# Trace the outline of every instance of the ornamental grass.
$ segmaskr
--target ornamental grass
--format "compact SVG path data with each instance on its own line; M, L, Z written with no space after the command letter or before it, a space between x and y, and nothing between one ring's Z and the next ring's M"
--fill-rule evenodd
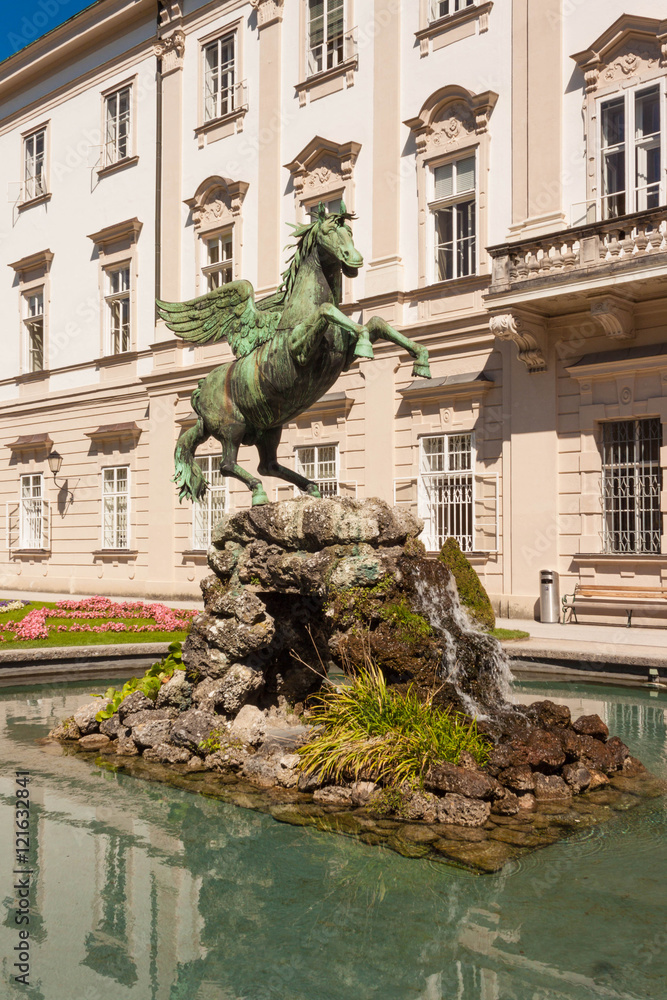
M431 766L442 761L457 763L463 750L469 752L480 766L488 760L489 744L477 731L476 723L447 709L440 709L421 699L412 685L404 693L388 687L381 669L368 661L349 685L319 694L310 718L313 724L322 728L313 740L296 751L301 758L300 770L334 780L364 777L392 787L406 782L413 786L422 786L424 776Z

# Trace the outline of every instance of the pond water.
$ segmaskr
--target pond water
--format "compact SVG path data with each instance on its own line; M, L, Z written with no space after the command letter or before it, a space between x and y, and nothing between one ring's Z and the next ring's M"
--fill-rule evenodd
M663 800L524 857L497 875L478 875L432 860L412 860L349 838L279 823L269 816L181 790L115 773L35 741L107 683L96 681L0 689L0 833L3 899L0 997L28 996L48 1000L473 1000L566 1000L667 998L666 812ZM569 704L575 714L598 712L654 773L667 778L667 692L624 687L525 681L516 685L517 698L525 702L546 697ZM31 806L30 991L13 983L14 947L19 943L13 887L15 770L29 770Z

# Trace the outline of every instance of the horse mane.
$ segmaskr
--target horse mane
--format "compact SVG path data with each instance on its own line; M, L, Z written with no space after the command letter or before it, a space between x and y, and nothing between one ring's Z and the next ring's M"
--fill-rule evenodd
M346 220L353 220L356 216L346 210L345 204L341 202L341 213L328 213L323 203L319 202L317 210L317 216L313 221L306 224L296 225L289 223L294 232L297 242L286 247L294 251L288 262L288 266L282 275L282 281L275 293L257 303L257 307L263 310L277 307L283 304L293 290L299 268L312 252L317 241L317 237L324 222L332 218Z

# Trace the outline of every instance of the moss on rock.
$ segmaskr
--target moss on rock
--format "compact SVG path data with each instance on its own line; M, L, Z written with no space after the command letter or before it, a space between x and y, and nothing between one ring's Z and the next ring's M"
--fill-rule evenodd
M490 600L476 572L461 550L455 538L450 537L445 542L438 557L451 571L455 579L459 597L461 603L477 625L488 631L495 629L495 617Z

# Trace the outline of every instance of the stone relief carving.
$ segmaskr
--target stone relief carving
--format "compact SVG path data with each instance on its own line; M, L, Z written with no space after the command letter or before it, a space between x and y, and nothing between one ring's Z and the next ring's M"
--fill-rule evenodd
M221 182L208 184L204 182L200 187L194 198L190 199L185 203L191 208L194 225L198 229L206 229L218 226L227 219L231 222L240 216L242 205L248 186L246 182L230 182L226 186Z
M630 40L607 64L603 66L600 75L602 80L605 84L612 83L625 78L636 75L645 70L649 70L659 67L659 54L657 46L640 45L635 41Z
M334 190L345 186L352 178L354 167L361 145L353 142L334 146L325 140L316 139L293 161L286 165L292 176L296 199L324 196Z
M257 11L258 21L258 26L260 29L276 21L282 21L284 10L284 0L250 0L251 6Z
M514 342L518 349L518 358L527 368L530 374L547 371L547 362L536 338L536 331L531 332L528 325L522 317L514 313L506 313L492 316L489 322L489 327L492 334L499 339Z
M185 48L185 33L180 29L154 43L154 54L163 61L163 73L168 73L182 67Z

